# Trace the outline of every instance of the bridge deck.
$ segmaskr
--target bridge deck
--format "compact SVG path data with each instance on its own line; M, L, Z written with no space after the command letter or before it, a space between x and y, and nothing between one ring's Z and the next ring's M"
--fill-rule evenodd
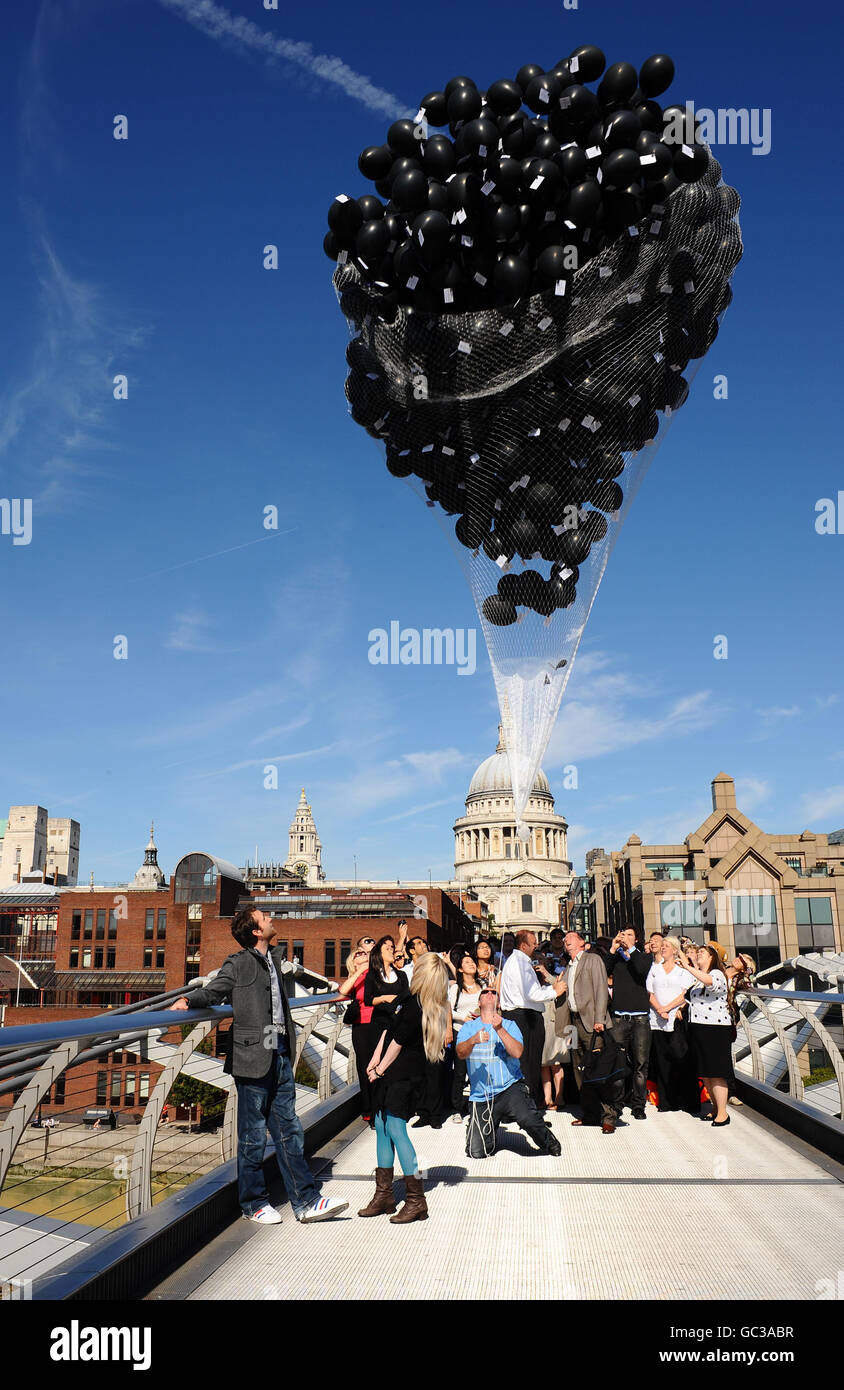
M844 1170L744 1108L730 1106L732 1124L717 1131L686 1114L656 1114L649 1106L647 1122L630 1121L611 1137L593 1129L572 1128L568 1113L551 1117L564 1151L558 1159L539 1155L515 1127L499 1131L499 1152L482 1162L465 1158L463 1128L448 1122L441 1131L411 1130L426 1173L430 1219L403 1228L391 1226L387 1217L364 1220L355 1215L374 1190L375 1135L358 1120L314 1161L325 1194L346 1197L350 1211L330 1222L302 1228L284 1204L282 1225L263 1229L240 1220L149 1295L153 1298L234 1299L514 1298L757 1299L817 1299L824 1279L835 1286L844 1248Z

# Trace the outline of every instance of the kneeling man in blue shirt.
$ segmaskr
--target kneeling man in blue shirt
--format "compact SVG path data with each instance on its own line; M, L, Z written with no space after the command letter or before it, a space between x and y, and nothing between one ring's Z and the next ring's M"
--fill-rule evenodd
M458 1034L456 1044L457 1056L466 1062L470 1091L470 1111L466 1152L469 1157L483 1158L494 1153L497 1126L503 1122L514 1122L532 1138L541 1152L557 1156L561 1153L561 1146L549 1129L536 1107L523 1078L519 1060L523 1051L523 1035L514 1021L502 1019L498 1009L498 1000L494 990L483 990L479 998L480 1018L464 1024Z

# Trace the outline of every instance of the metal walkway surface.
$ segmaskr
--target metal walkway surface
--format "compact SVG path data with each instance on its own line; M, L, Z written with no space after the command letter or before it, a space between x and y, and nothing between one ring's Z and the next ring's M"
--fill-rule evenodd
M520 1130L501 1128L497 1153L478 1162L464 1156L464 1129L448 1121L441 1131L410 1130L427 1178L428 1221L392 1227L388 1217L357 1218L374 1190L375 1135L358 1120L313 1161L325 1194L349 1200L349 1212L329 1222L300 1226L285 1202L282 1225L262 1229L240 1219L147 1297L202 1300L399 1299L817 1299L828 1280L834 1285L844 1258L844 1169L743 1107L730 1106L731 1125L717 1130L686 1114L658 1114L649 1106L646 1122L629 1120L611 1136L571 1125L571 1115L561 1112L550 1117L563 1151L559 1158L540 1156Z

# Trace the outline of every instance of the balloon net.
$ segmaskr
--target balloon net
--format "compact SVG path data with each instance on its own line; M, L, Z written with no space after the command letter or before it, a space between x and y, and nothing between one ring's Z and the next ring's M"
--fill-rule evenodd
M346 356L352 370L345 386L355 419L386 444L389 472L408 480L445 522L466 570L489 652L510 764L516 816L524 836L523 816L599 585L630 504L673 414L685 401L693 374L718 332L719 321L731 297L729 281L742 252L738 193L724 184L712 153L701 181L679 187L637 224L549 292L524 298L513 307L434 315L398 307L389 322L379 314L378 297L351 263L338 266L333 281L353 337Z

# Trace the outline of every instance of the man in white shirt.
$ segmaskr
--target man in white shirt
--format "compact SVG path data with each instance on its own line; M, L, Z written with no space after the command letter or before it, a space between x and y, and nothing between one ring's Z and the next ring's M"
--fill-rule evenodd
M500 991L501 1016L517 1024L524 1041L524 1051L521 1060L522 1072L532 1098L539 1109L545 1109L541 1079L542 1056L544 1044L544 1008L547 1001L559 997L566 988L564 976L560 976L555 980L541 964L534 967L531 958L537 944L537 936L530 930L520 930L515 936L515 948L506 960L501 974ZM538 976L543 977L546 983L541 985Z

